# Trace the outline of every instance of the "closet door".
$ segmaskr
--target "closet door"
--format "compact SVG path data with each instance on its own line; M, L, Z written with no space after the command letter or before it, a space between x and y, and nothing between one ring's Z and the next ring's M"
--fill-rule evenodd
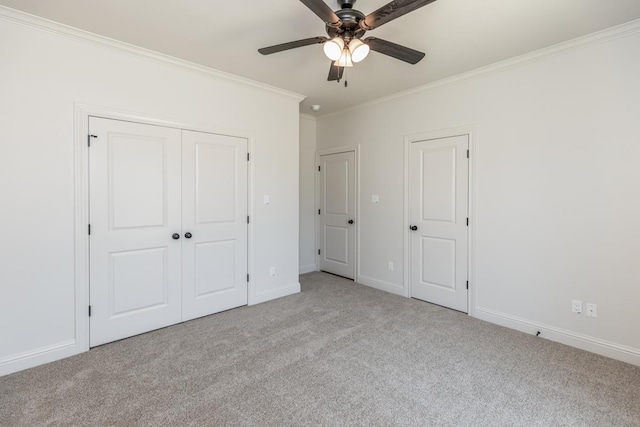
M90 168L90 345L95 346L173 324L181 321L181 130L99 118L90 118Z
M182 217L183 221L182 292L182 320L188 320L247 304L247 217L248 213L247 192L247 139L182 130Z

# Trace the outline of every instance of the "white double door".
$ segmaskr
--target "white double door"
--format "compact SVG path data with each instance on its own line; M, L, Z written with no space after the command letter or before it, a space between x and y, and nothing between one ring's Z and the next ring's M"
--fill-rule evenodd
M320 179L319 212L320 245L319 264L320 270L352 279L355 278L355 197L356 188L355 155L354 151L345 152L320 156Z
M247 139L91 117L90 122L90 290L90 345L94 346L247 304Z
M410 288L412 297L427 301L467 313L468 238L468 135L463 135L432 140L418 141L411 144L410 153Z

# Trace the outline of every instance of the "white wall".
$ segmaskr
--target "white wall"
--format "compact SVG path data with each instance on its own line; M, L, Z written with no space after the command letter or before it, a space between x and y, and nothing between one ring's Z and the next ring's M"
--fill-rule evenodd
M403 266L405 229L403 223L404 136L472 124L477 130L471 161L475 170L475 202L471 220L474 237L472 289L475 295L475 316L532 333L542 330L542 336L640 364L639 304L640 298L640 168L637 163L640 158L640 22L583 39L526 58L469 75L318 119L318 150L353 143L361 144L360 282L392 285L406 294L403 270L387 271L387 260ZM597 319L571 313L571 299L599 304ZM370 194L380 194L380 204L368 203ZM345 136L344 129L354 129Z
M299 172L300 202L299 223L300 221L299 264L300 274L302 274L316 270L316 253L317 249L315 239L315 223L317 215L315 213L315 188L316 166L315 162L316 142L316 120L314 116L300 114L300 168Z
M201 72L147 54L137 55L115 43L109 47L97 36L86 42L77 36L79 32L68 31L75 36L62 35L56 25L44 23L54 31L39 29L40 21L0 8L0 204L0 237L0 375L80 351L75 330L74 309L74 103L80 103L136 113L142 116L196 124L209 129L233 129L253 135L255 146L253 157L255 173L253 229L255 233L250 301L257 302L299 291L298 274L298 183L299 96L205 71ZM262 194L270 194L271 204L262 204ZM277 276L269 277L269 266L276 266Z

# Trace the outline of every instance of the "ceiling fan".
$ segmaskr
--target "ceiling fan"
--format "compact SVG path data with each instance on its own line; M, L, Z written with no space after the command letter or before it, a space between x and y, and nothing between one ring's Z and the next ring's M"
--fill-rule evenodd
M436 0L394 0L366 16L360 11L353 9L356 0L337 0L342 9L334 12L323 0L299 0L325 22L328 37L321 36L294 41L263 48L258 50L261 54L266 55L300 47L316 44L324 44L324 51L327 57L332 60L328 77L328 81L341 81L345 68L352 67L354 63L362 61L368 54L370 49L411 64L416 64L424 57L425 53L375 37L369 37L362 39L365 33L397 18L435 1ZM345 79L345 88L347 83Z

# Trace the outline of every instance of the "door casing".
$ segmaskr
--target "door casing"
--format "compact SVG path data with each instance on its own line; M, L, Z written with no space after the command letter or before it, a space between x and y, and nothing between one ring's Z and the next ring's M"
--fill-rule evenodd
M88 314L89 300L89 237L88 233L89 221L89 148L88 144L89 126L89 118L94 117L133 122L179 129L245 138L248 142L248 151L251 158L248 167L248 210L250 217L254 216L255 161L253 161L255 149L255 135L249 131L177 121L116 109L78 103L74 105L74 216L75 302L75 341L73 355L89 350L89 318ZM254 271L255 238L254 221L250 221L248 232L248 272L251 277ZM248 286L248 306L256 303L256 289L250 280Z
M459 127L439 130L405 136L404 141L404 232L404 265L403 269L404 279L404 296L410 297L411 293L410 274L411 269L410 252L411 233L409 229L410 223L410 196L409 192L410 186L410 160L411 144L420 141L439 139L464 135L468 136L469 150L469 156L468 209L469 213L468 244L467 252L469 287L467 298L468 315L475 318L475 273L474 240L475 230L474 223L476 216L475 207L476 169L474 164L478 154L476 125L468 125Z

